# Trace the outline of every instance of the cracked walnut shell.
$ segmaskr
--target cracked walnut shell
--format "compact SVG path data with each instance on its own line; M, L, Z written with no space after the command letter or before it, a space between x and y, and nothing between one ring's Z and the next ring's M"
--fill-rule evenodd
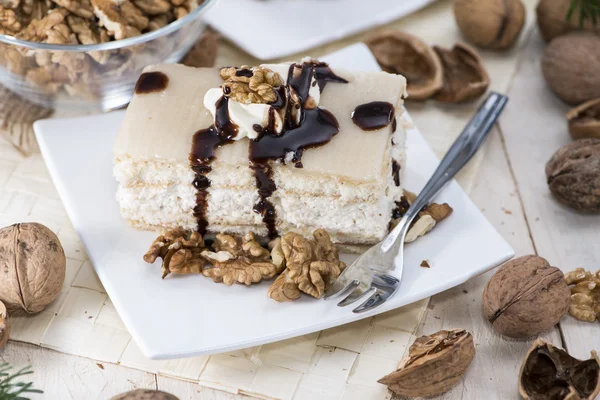
M485 93L490 83L490 79L481 59L474 48L462 43L458 43L450 50L434 45L434 49L439 56L443 66L444 74L443 84L440 90L435 97L438 101L450 103L457 103L475 100Z
M537 339L532 345L526 356L519 373L519 393L524 400L539 400L543 399L556 400L566 399L571 400L593 400L600 392L600 360L595 351L592 351L590 359L582 361L574 358L565 351L541 340Z
M365 41L381 67L386 72L403 75L407 81L408 100L425 100L431 97L443 86L443 68L439 57L431 47L417 37L397 30L388 30L369 37Z
M594 138L576 140L564 146L555 153L546 165L545 171L549 188L556 199L567 206L582 212L600 212L600 139Z
M600 139L600 98L596 98L588 101L570 110L567 114L567 118L569 131L573 139L594 138Z
M411 397L425 397L436 396L449 390L461 380L474 358L476 352L472 335L463 329L443 330L428 336L421 336L410 346L409 352L396 371L382 378L378 382L388 386L390 390L399 395Z
M13 225L0 229L0 301L4 303L10 315L17 315L21 313L33 314L41 311L57 297L61 290L65 279L66 267L66 260L64 251L57 236L45 226L37 223L24 223Z
M485 316L499 334L513 338L524 338L533 336L549 330L558 323L564 314L568 311L571 302L570 291L559 268L553 267L543 258L534 255L530 255L514 259L504 264L492 277L485 287L483 294L483 311Z
M578 268L565 275L565 280L571 291L571 305L569 309L569 314L577 319L589 322L600 321L600 270L594 274L581 268Z
M248 285L259 282L263 279L269 279L275 276L279 270L277 266L270 262L270 252L259 244L256 240L254 234L250 232L242 238L230 235L222 234L217 234L213 247L216 252L203 251L202 256L212 263L212 267L206 268L202 271L202 275L212 278L214 282L229 285L236 283Z
M205 250L205 244L201 235L197 232L192 232L179 228L168 231L155 239L147 253L142 258L148 263L154 263L158 257L163 260L161 268L163 279L171 273L180 274L201 274L203 269L208 263L200 254Z
M268 291L268 296L279 302L296 300L304 293L319 299L324 293L339 276L346 266L339 258L337 251L326 231L318 228L313 234L314 240L309 240L294 232L287 233L281 239L281 245L285 260L286 269L281 274L273 283Z

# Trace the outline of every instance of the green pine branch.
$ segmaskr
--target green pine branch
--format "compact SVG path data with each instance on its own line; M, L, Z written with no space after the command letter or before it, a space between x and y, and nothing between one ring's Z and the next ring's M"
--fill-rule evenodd
M43 391L32 388L33 384L34 383L28 382L29 383L21 382L21 377L34 373L27 367L22 369L14 373L11 372L12 367L7 363L2 363L0 366L0 400L28 400L27 394L40 393Z
M579 27L582 28L586 20L591 20L593 25L596 26L599 18L600 20L600 0L572 0L566 16L566 20L570 21L574 14L576 10L579 10L579 18L578 16Z

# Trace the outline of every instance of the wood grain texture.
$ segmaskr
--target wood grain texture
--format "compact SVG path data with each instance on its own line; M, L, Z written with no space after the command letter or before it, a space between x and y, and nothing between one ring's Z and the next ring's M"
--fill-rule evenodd
M571 141L567 128L565 115L569 107L556 97L547 86L543 79L540 68L540 58L545 44L536 29L531 36L523 53L522 63L509 91L510 100L500 123L505 140L508 157L512 166L523 204L534 245L539 255L547 259L552 264L567 272L579 267L595 271L600 269L600 215L587 215L576 212L558 203L552 196L547 186L544 168L546 163L555 151ZM600 324L585 323L566 316L561 322L561 326L567 348L576 357L583 358L588 357L591 349L600 350Z

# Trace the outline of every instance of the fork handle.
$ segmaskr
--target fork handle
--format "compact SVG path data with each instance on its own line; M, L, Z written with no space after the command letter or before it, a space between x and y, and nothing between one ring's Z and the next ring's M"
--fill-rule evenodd
M387 252L397 244L403 242L412 221L418 214L424 206L428 204L463 167L473 156L484 141L504 107L509 98L496 92L491 92L487 98L450 148L423 189L397 225L384 240L381 245L381 252Z

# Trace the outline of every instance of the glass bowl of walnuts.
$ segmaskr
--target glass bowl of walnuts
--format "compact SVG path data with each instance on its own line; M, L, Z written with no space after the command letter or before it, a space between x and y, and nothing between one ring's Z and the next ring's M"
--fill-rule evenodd
M3 0L0 4L0 84L32 102L46 107L64 109L108 110L122 107L129 102L137 79L146 65L179 62L203 33L205 26L202 15L215 0Z

